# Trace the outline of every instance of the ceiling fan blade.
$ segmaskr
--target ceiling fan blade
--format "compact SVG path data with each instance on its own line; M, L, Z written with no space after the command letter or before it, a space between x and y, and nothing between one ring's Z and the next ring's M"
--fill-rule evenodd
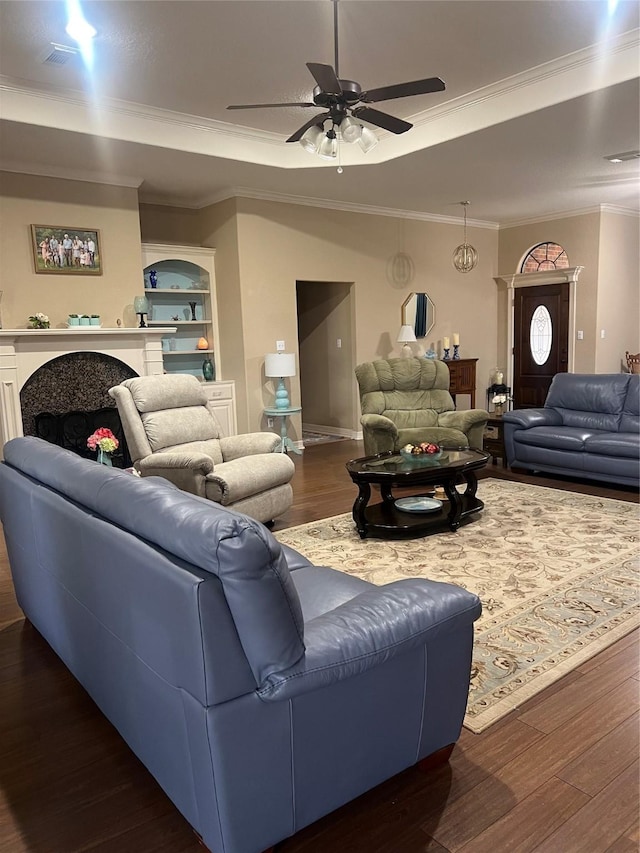
M332 66L318 63L306 63L309 70L315 79L321 90L326 93L339 95L343 91L335 71Z
M361 119L396 134L401 134L411 129L413 125L401 119L375 109L363 106L353 109L352 113L356 118Z
M250 109L285 107L313 107L318 106L312 102L299 102L297 103L284 103L262 104L229 105L225 108L229 110Z
M370 90L362 93L360 96L360 101L370 103L416 95L433 93L445 90L445 83L438 76L426 79L408 82Z
M303 125L286 140L287 143L299 141L305 132L310 128L316 124L320 126L322 123L321 119L329 117L330 113L323 113L315 116Z

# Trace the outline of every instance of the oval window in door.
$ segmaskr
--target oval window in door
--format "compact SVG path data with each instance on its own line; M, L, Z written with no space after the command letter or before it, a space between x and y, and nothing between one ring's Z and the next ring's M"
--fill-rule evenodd
M552 320L548 309L543 305L539 305L535 310L532 317L530 327L530 349L532 357L537 365L543 365L549 357L551 351L553 336Z

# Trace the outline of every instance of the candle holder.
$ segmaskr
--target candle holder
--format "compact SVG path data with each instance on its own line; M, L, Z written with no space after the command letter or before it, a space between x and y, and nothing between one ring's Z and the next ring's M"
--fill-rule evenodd
M443 352L444 352L443 356L443 360L446 361L451 360L450 357L450 348L443 348Z
M191 310L191 320L194 321L197 319L196 316L196 301L189 301L189 305Z
M454 352L453 356L453 360L459 360L460 358L459 351L459 347L458 343L453 345Z

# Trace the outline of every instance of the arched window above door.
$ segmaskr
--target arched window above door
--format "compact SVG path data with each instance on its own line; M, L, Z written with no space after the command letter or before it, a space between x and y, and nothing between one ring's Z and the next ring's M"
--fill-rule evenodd
M520 268L520 273L534 273L549 270L569 268L569 260L566 251L558 244L551 242L544 242L534 247L525 255Z

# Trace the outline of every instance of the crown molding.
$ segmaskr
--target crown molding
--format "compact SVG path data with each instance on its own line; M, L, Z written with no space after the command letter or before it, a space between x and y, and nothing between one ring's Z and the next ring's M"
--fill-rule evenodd
M640 217L640 211L609 204L601 204L585 208L562 211L551 213L541 216L509 221L501 224L499 229L501 230L544 222L548 222L596 213L606 212L637 217Z
M285 135L247 128L220 121L115 99L96 98L79 91L56 88L33 88L25 80L0 76L2 99L2 117L7 120L83 133L97 126L96 117L103 137L282 168L332 168L333 164L311 156L299 146L284 144ZM378 130L380 144L365 157L356 145L341 145L343 165L351 166L386 162L549 106L638 77L639 28L512 76L411 117L414 127L411 133L399 136Z
M142 185L144 178L137 177L70 169L59 168L54 172L51 167L39 167L27 162L22 163L13 161L9 163L1 163L0 172L18 173L42 177L55 178L129 188L138 189Z
M200 200L195 205L191 202L183 206L193 209L202 209L232 198L242 198L287 204L307 206L353 213L383 216L395 218L434 222L459 226L464 218L370 205L315 198L242 187L235 187L224 190ZM467 226L493 230L499 230L499 223L467 218ZM163 200L158 197L146 196L140 203L173 206L182 206L173 200Z
M618 215L630 216L636 218L640 218L640 210L633 209L611 204L602 204L600 207L601 212L612 213Z

